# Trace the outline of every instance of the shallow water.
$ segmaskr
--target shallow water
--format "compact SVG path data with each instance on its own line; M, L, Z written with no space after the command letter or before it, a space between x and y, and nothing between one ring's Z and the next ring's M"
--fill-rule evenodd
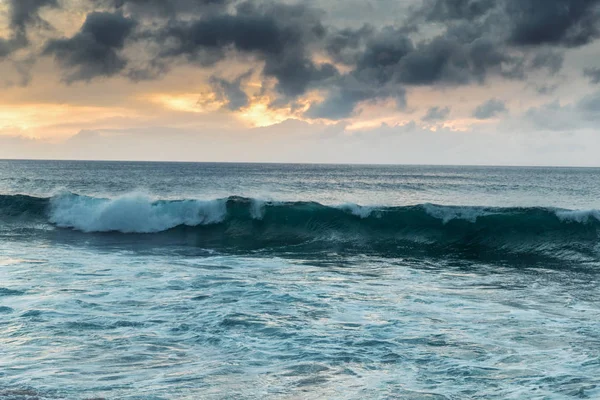
M329 399L600 398L600 310L598 232L594 191L598 170L550 170L534 170L431 167L382 167L391 178L387 181L372 167L267 166L223 165L222 180L217 180L219 165L185 164L157 164L2 162L0 170L0 257L0 398L15 399L226 399ZM158 199L211 200L234 195L271 200L261 215L251 215L252 202L231 199L222 220L143 234L80 229L84 226L57 227L57 200L72 222L119 228L123 219L132 218L141 226L165 211L135 214ZM396 214L360 214L355 206L297 211L301 205L282 201L312 201L332 205L352 204L396 206L434 202L441 205L477 206L459 214L454 207L395 209ZM110 210L133 196L141 200L120 214ZM561 216L562 209L585 209L585 218ZM413 179L425 182L421 188L401 190L398 186ZM13 197L17 193L43 198L38 208L31 200ZM85 203L84 209L71 207L74 201ZM501 191L498 182L508 182L508 189Z

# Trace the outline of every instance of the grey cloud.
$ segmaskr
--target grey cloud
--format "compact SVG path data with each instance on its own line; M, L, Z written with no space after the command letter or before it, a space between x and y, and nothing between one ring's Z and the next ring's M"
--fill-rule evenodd
M308 117L338 119L352 116L358 103L394 98L400 108L405 106L407 86L443 86L481 84L493 76L508 79L525 79L532 70L556 75L562 68L564 48L584 45L598 37L598 0L424 0L421 6L413 7L405 22L383 27L367 24L345 27L328 25L331 21L313 2L226 0L88 0L97 9L112 9L115 13L95 12L90 14L81 30L71 38L52 40L45 47L45 54L53 55L65 71L65 81L88 80L101 76L124 75L135 81L155 79L162 76L178 63L185 62L202 67L214 67L216 63L232 58L242 62L261 63L260 73L265 82L274 82L278 98L271 105L291 104L308 90L317 89L324 95L324 102L312 105L306 113ZM14 16L15 26L26 26L39 20L39 10L46 6L57 6L57 0L10 0L22 10ZM217 94L227 101L230 109L235 110L247 103L239 82L213 78L210 83ZM147 61L125 59L126 43L142 42ZM11 53L12 41L0 41L0 56ZM317 61L322 54L334 62Z
M473 20L486 14L497 5L497 0L425 0L422 6L416 10L415 16L419 16L429 21L433 21L440 22L456 20Z
M65 80L69 82L81 80L90 80L99 76L109 77L122 71L128 62L117 52L124 47L125 41L136 25L135 21L120 14L94 12L88 15L80 31L70 38L53 40L47 43L44 54L53 55L58 63L67 70Z
M588 68L584 70L584 76L589 78L590 82L594 84L599 84L600 82L600 68L594 67L596 68Z
M268 59L263 72L267 76L276 78L278 82L276 87L280 93L293 98L303 94L309 87L338 75L338 71L332 64L326 63L317 66L309 57L298 57L296 54L278 59Z
M499 114L507 111L505 103L499 99L493 98L480 105L473 110L472 116L476 118L481 120L493 118Z
M460 85L475 82L483 82L489 74L497 74L510 78L521 78L520 69L523 63L523 56L511 55L503 45L489 35L483 34L476 25L462 23L448 28L444 33L415 45L409 35L403 31L391 28L384 28L369 40L363 53L356 65L355 74L381 83L392 81L407 85L426 85L443 84Z
M539 94L543 95L547 95L551 94L555 92L559 85L557 84L543 84L541 85L535 85L533 86L536 92Z
M327 98L323 102L311 105L304 115L310 118L322 118L336 120L351 117L355 112L355 108L360 102L372 97L372 95L361 91L354 91L346 89L338 89L337 91L329 93Z
M513 44L523 46L534 46L546 44L562 45L568 47L574 47L584 45L597 38L600 33L598 24L599 16L598 7L600 0L506 0L506 12L511 22L510 40Z
M150 15L154 17L162 17L167 18L179 14L194 14L200 12L208 12L220 10L232 3L235 0L105 0L106 4L120 10L125 11L137 16L142 15Z
M402 109L406 107L406 91L403 87L392 84L381 84L359 76L353 75L345 75L339 77L328 89L328 94L322 102L313 104L307 111L305 115L310 118L342 119L354 115L356 106L362 102L375 101L381 99L394 99L398 108Z
M525 120L533 124L536 128L551 131L563 132L584 129L595 129L600 119L600 91L587 95L573 103L562 104L557 100L537 107L533 107L527 110L524 114Z
M428 85L437 83L466 84L475 80L482 81L490 69L501 67L503 61L508 60L502 53L498 51L493 43L486 39L480 39L468 44L464 44L452 39L441 36L419 47L404 58L399 65L399 81L406 84L423 85Z
M148 81L157 79L165 75L169 70L168 64L161 60L154 59L147 62L147 64L140 67L131 67L127 70L125 74L131 81L135 82Z
M551 74L555 74L559 72L562 68L564 60L564 56L563 54L549 49L545 49L536 54L533 58L531 62L531 67L534 69L540 69L544 68L548 70Z
M58 7L58 0L10 0L10 22L12 27L22 29L28 24L31 23L41 22L41 18L39 16L40 9L44 7Z
M214 76L210 78L210 83L218 98L226 102L226 106L229 110L234 111L241 109L249 104L249 100L248 96L241 87L243 81L250 77L252 73L251 70L246 73L241 75L232 81L221 78L215 77Z
M578 128L580 121L575 118L575 111L572 106L562 106L559 101L554 101L537 107L533 107L527 110L524 115L525 119L534 125L536 128L551 131L563 131Z
M427 113L421 119L422 121L427 122L435 122L443 120L447 118L451 111L449 107L445 107L441 108L439 106L435 106L428 109Z
M510 78L520 78L519 69L523 62L520 58L507 55L499 44L487 37L478 37L479 33L470 26L463 24L448 30L445 34L437 36L430 40L415 44L405 30L386 27L375 33L369 32L369 37L351 72L344 76L339 77L331 87L327 96L323 102L312 106L306 116L313 117L337 119L352 115L353 107L360 102L388 98L395 98L401 108L405 103L405 86L434 85L463 85L475 82L483 82L491 72Z
M0 58L6 57L7 56L12 52L13 48L12 43L8 40L0 38Z
M390 93L386 94L376 89L371 89L364 87L357 88L341 87L330 91L329 95L323 102L314 104L308 109L305 115L310 118L341 119L349 117L355 114L355 109L358 104L365 101L372 101L380 98L391 97L395 97L397 103L400 108L404 108L406 104L405 93L404 89L398 89L394 95Z
M352 65L356 63L361 53L361 47L364 45L365 41L369 39L375 31L375 28L370 25L366 24L358 29L347 28L339 30L333 30L329 32L324 46L327 53L337 62L348 65Z
M47 24L39 15L39 11L45 7L58 7L58 0L8 0L9 10L9 23L11 31L9 38L0 38L0 58L6 57L15 51L26 47L29 43L27 32L28 26L33 24L46 26Z
M325 34L325 30L315 10L303 5L291 5L274 3L256 4L249 2L238 4L235 14L224 13L187 22L174 20L158 35L163 42L172 44L162 51L161 57L166 58L185 56L188 60L204 65L212 65L225 58L229 49L257 57L264 62L263 75L277 79L277 89L282 95L293 98L304 93L310 85L337 75L337 70L333 65L326 63L318 65L313 62L308 48L310 43L321 40Z
M390 81L394 77L398 63L409 54L415 50L413 42L405 33L390 27L386 27L379 32L367 42L366 47L357 62L356 69L356 74L369 79L383 83Z
M457 21L467 21L471 23L479 20L483 25L483 29L488 32L494 31L503 37L502 39L516 46L537 46L546 44L573 47L584 45L597 38L600 33L598 22L600 0L425 0L422 7L417 8L412 17L432 22L453 23Z
M595 120L599 120L600 118L599 111L600 113L600 92L595 92L595 93L588 95L584 97L576 103L576 108L580 111L587 114L587 115Z

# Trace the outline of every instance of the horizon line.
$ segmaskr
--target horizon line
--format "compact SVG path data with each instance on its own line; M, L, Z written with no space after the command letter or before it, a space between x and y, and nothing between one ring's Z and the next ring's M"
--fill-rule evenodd
M346 162L342 163L334 162L291 162L269 161L214 161L170 160L150 160L102 159L63 159L41 158L0 158L0 161L44 161L49 162L53 161L60 162L90 162L107 163L111 162L120 163L158 163L173 164L177 163L194 164L243 164L266 165L306 165L351 166L393 166L400 167L404 166L409 167L467 167L500 168L559 168L588 169L599 169L600 165L555 165L533 164L529 165L507 164L439 164L415 163L378 163L356 162Z

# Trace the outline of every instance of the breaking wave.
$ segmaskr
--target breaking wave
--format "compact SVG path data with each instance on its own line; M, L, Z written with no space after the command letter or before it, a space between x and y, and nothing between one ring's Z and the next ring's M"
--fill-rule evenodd
M339 250L348 248L400 255L416 251L439 252L457 251L466 252L471 256L484 258L492 254L543 254L558 257L599 258L600 210L582 211L548 208L505 208L446 206L429 204L391 207L365 207L353 204L346 204L334 207L312 202L277 202L237 197L232 197L207 201L195 200L155 200L143 195L133 194L111 199L98 198L67 193L49 198L39 198L22 195L0 195L0 218L21 219L39 219L56 227L88 233L158 234L181 238L196 245L258 249L267 247L308 245Z

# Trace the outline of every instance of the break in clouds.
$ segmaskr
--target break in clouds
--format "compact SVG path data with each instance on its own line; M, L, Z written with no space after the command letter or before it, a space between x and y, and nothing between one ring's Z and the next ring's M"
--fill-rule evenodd
M207 0L9 0L6 12L8 25L0 44L0 57L5 59L26 54L30 65L42 58L51 58L60 68L60 80L65 84L123 77L134 82L161 79L177 66L187 65L202 69L213 68L221 63L248 64L247 71L236 77L212 76L207 83L228 110L238 110L250 103L244 83L254 74L261 82L263 90L270 91L274 99L270 107L295 107L297 100L312 90L320 94L304 111L304 118L338 120L352 116L360 103L393 101L400 110L407 107L407 91L415 87L444 88L484 84L493 78L509 81L526 81L531 74L545 74L549 79L559 74L570 52L594 42L600 35L600 0L431 0L407 2L392 22L337 16L333 2L312 2ZM44 18L44 12L67 13L75 9L86 13L85 20L75 33L66 35ZM490 95L489 100L471 111L474 118L487 119L507 111L504 103ZM436 121L445 119L451 110L439 106L429 110L423 120ZM582 66L580 74L594 84L599 81L598 65Z

